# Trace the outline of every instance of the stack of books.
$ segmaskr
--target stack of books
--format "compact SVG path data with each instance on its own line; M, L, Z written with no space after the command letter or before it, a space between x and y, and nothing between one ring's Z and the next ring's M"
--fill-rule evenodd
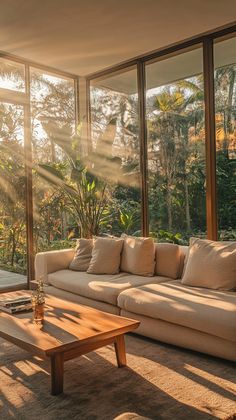
M14 298L0 298L0 310L11 314L20 313L18 312L32 311L32 306L31 297L26 295L27 296L22 296Z

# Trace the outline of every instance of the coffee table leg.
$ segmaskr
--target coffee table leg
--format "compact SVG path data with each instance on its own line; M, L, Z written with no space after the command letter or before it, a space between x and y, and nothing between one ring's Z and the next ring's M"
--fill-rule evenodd
M118 367L121 367L126 366L126 359L125 342L124 335L119 335L121 336L117 336L114 343L116 355Z
M51 356L51 394L53 395L57 395L63 392L63 386L64 366L64 362L63 353L56 353L55 355Z

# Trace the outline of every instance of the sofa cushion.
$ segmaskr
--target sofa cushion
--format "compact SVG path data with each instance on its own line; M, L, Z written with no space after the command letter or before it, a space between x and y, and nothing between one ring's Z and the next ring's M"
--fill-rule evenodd
M112 313L116 315L120 315L120 308L114 305L109 304L109 303L96 300L92 299L73 293L67 291L62 289L60 289L50 285L47 285L45 292L48 294L64 300L74 302L83 305L91 307L105 312Z
M121 260L121 271L131 273L136 275L145 276L153 276L154 272L155 260L155 249L154 242L152 238L133 237L132 236L122 235L124 242Z
M191 238L187 262L184 274L182 279L182 283L191 286L222 290L236 290L236 242L219 242L195 238Z
M69 269L77 271L87 271L92 255L93 243L93 239L89 239L81 238L77 240L74 257L69 266Z
M194 288L183 285L178 279L174 281L167 282L160 284L149 284L136 288L132 288L121 293L118 298L118 306L123 309L131 312L162 320L194 329L236 342L236 293L210 290L202 288Z
M120 267L121 253L123 245L123 239L117 238L107 238L99 237L94 240L94 245L92 251L92 256L87 272L93 274L115 274L119 273Z
M134 319L140 322L139 327L133 332L159 341L171 344L197 351L209 354L236 362L236 343L216 336L179 325L167 322L159 319L155 319L141 315L135 314L121 309L120 315L129 318Z
M187 262L188 256L189 246L180 245L179 247L180 251L180 260L179 273L178 278L182 278L184 274Z
M69 270L62 270L55 272L48 275L48 281L52 286L89 298L109 303L117 306L117 298L120 292L128 288L137 287L150 282L150 278L122 273L114 275L101 275L91 274L84 272L77 272ZM160 277L154 277L152 281L157 282L166 281L166 278Z
M180 255L181 255L179 246L177 244L167 243L155 243L155 257L156 261L155 270L155 274L161 276L169 277L173 279L177 279L179 275L180 267Z

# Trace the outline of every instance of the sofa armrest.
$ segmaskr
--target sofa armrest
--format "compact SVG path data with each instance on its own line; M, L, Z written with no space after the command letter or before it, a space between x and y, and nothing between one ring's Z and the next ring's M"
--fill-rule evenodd
M55 272L60 270L67 269L74 256L74 248L70 249L67 249L50 251L37 253L35 259L35 279L39 279L41 276L44 283L48 283L48 274Z

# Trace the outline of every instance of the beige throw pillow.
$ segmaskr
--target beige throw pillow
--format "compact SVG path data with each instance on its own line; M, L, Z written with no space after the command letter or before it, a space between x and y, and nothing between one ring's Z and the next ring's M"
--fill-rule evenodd
M120 266L121 253L123 245L123 239L117 238L119 239L113 238L101 238L103 237L94 239L94 246L92 252L92 256L87 272L93 274L118 274Z
M130 273L142 276L153 276L154 272L155 260L155 249L154 242L152 238L144 238L122 235L124 242L121 260L121 271Z
M179 245L170 243L155 243L156 255L156 259L155 274L159 276L169 277L170 278L177 279L179 275L180 269L180 249Z
M194 238L191 237L188 258L184 274L182 279L182 283L191 286L222 290L232 290L236 289L236 242L219 242Z
M93 243L93 239L89 239L81 238L77 240L77 244L75 249L75 253L74 257L69 266L69 269L76 271L87 271L92 255Z

